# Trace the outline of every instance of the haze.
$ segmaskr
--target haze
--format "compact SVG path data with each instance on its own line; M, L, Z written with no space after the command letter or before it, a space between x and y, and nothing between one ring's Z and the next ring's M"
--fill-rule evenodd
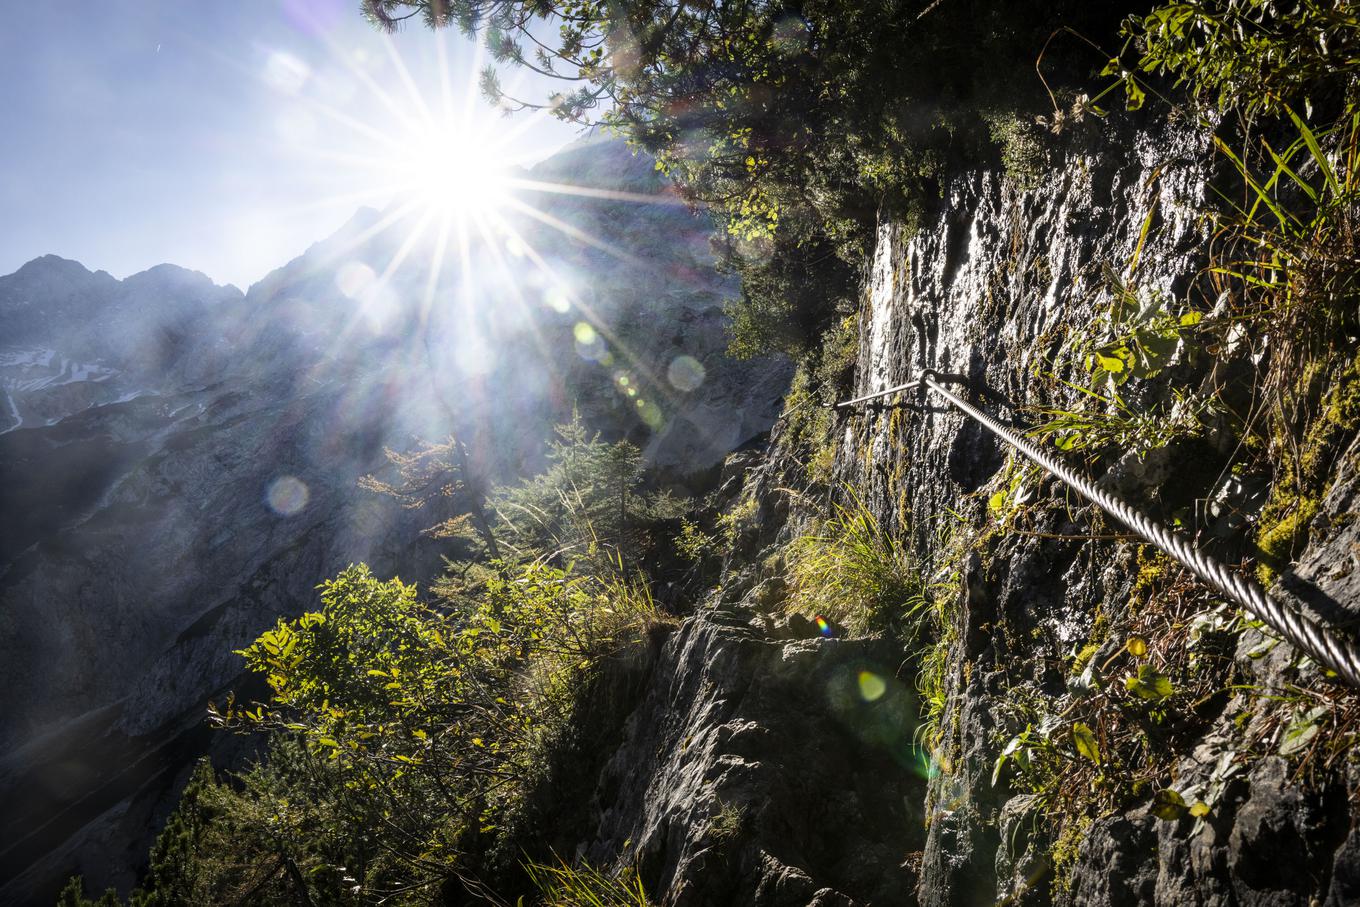
M399 136L419 102L401 72L403 64L425 95L439 91L441 42L452 92L463 105L478 62L473 44L452 29L436 34L416 25L389 38L365 24L350 0L246 0L224 4L185 4L176 0L122 0L93 4L62 0L40 3L3 1L5 28L0 31L0 83L8 87L0 106L0 273L8 273L40 254L55 253L120 277L169 261L244 288L344 223L361 204L381 206L390 201L379 173L386 149L380 137ZM549 118L520 116L509 122L512 156L521 163L539 160L574 138L574 129ZM487 116L496 116L480 97L470 99Z

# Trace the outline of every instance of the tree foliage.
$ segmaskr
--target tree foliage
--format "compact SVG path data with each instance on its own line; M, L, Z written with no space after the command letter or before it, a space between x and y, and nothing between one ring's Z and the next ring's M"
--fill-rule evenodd
M1349 0L1216 0L1204 3L1170 3L1130 21L1128 31L1138 42L1141 53L1139 67L1148 72L1173 75L1177 85L1186 85L1194 95L1224 111L1238 109L1248 115L1281 115L1288 105L1308 106L1344 94L1354 103L1355 77L1360 70L1360 14Z
M837 303L853 297L858 271L880 213L906 219L939 194L945 165L954 158L994 148L987 125L988 111L1023 107L1041 95L1033 64L1048 35L1060 24L1102 33L1117 23L1116 11L1073 1L998 4L979 0L797 0L778 2L697 3L683 0L366 0L370 18L389 29L414 16L435 28L456 24L469 34L482 34L496 64L527 67L563 85L545 99L507 98L494 65L483 74L482 89L508 112L538 105L571 122L602 122L651 155L693 203L707 207L736 241L728 255L747 283L736 311L740 352L802 352L834 318ZM786 294L790 265L804 265L804 294ZM789 322L781 331L752 329L766 319ZM830 249L841 259L841 266L818 266ZM1060 53L1049 54L1049 69L1061 68Z
M569 715L574 692L597 659L637 640L659 617L643 584L588 577L537 562L488 581L482 601L470 611L444 612L421 602L410 585L377 579L363 566L352 567L321 586L321 609L277 624L242 652L249 669L266 680L271 694L266 702L238 703L233 697L212 711L222 726L268 736L270 757L227 786L201 767L156 845L147 882L131 903L324 903L429 900L432 892L452 882L476 890L479 858L541 769L545 742Z
M486 483L474 475L467 447L460 439L451 436L443 443L423 443L415 451L401 452L388 448L384 451L394 477L388 479L372 474L363 476L358 483L362 489L394 498L408 509L425 511L433 521L425 531L436 538L459 538L475 534L488 555L499 560L500 550L486 511Z
M560 564L575 562L597 573L608 573L625 557L635 558L649 549L651 531L655 520L678 515L681 504L669 495L645 488L645 464L640 448L627 441L607 442L586 427L576 412L570 421L556 426L556 439L549 443L547 468L540 474L514 485L496 488L489 501L496 518L496 532L504 539L508 558L521 563L542 558Z

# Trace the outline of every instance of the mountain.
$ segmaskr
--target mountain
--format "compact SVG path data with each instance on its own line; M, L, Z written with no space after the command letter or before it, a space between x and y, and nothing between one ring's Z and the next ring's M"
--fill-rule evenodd
M537 187L495 222L448 243L418 215L362 210L340 230L244 292L168 264L121 280L47 255L0 279L0 599L0 678L8 692L0 717L0 901L47 903L65 876L80 871L94 884L128 886L192 759L211 744L225 760L249 751L245 743L209 735L202 723L205 701L240 682L238 649L277 619L313 606L315 584L351 562L366 561L380 574L427 580L440 564L419 515L357 488L357 479L385 464L384 448L405 449L455 433L469 441L496 481L535 471L550 427L576 410L597 431L638 441L653 464L676 476L702 471L773 424L790 373L783 361L734 362L723 354L731 280L715 272L707 238L712 225L669 195L650 164L615 142L575 145L524 176Z
M104 271L91 272L79 263L50 255L35 259L0 281L0 320L6 328L0 358L0 432L20 427L52 424L80 409L111 403L157 384L202 378L220 371L228 344L220 330L238 315L244 296L233 287L218 287L202 274L165 264L118 282ZM182 374L166 374L178 367Z

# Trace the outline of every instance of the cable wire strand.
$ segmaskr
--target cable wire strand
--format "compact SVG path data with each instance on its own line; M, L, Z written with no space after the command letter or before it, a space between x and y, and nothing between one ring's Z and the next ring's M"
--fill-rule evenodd
M1200 579L1240 605L1295 646L1335 673L1349 686L1360 689L1360 651L1354 643L1273 598L1257 583L1204 554L1185 536L1167 528L1077 473L1014 431L941 384L938 376L933 370L924 370L917 380L885 391L852 399L837 405L842 407L917 387L932 389L958 409L1019 451L1023 455L1187 568Z
M835 404L833 408L844 408L890 395L894 393L915 389L921 385L921 378L885 390L868 394Z

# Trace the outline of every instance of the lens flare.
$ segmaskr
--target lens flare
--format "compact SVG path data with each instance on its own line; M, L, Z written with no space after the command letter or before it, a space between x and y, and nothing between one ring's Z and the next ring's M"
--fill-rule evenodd
M583 321L577 323L573 329L573 334L577 353L584 359L608 365L613 359L608 354L608 350L604 340L592 325Z
M376 279L376 274L372 268L362 262L352 261L344 264L339 270L335 279L337 287L347 298L357 299L370 287Z
M639 415L646 424L654 430L660 429L664 421L664 416L659 406L655 403L651 401L638 400Z
M266 491L266 502L275 513L287 517L295 516L305 508L309 501L309 490L306 484L294 476L282 476L272 482Z
M683 392L690 392L698 388L706 378L706 371L703 365L695 358L687 355L683 355L674 359L670 364L667 371L667 377L672 386Z
M295 95L300 92L311 76L311 69L305 62L287 52L276 50L269 54L262 76L266 83L279 92L289 95Z
M572 306L569 298L565 291L555 287L550 289L545 293L544 302L548 307L561 314L569 312Z
M649 273L662 274L655 262L639 256L629 243L539 208L535 202L546 196L576 197L650 206L685 206L676 191L635 192L533 178L527 169L546 149L515 149L533 117L514 127L475 103L483 50L470 61L462 100L454 90L444 38L435 40L441 89L436 96L424 96L393 42L386 41L386 57L338 45L319 24L317 34L334 58L316 67L281 50L266 49L267 59L248 69L289 99L289 117L277 123L279 136L289 147L346 169L354 189L326 199L327 204L369 203L381 211L325 251L327 266L336 268L336 285L353 303L349 323L331 341L338 352L362 328L397 341L408 331L427 331L443 298L440 277L446 262L456 267L469 288L450 302L461 311L472 311L493 298L517 313L547 355L550 338L534 317L538 303L560 316L560 327L572 326L575 353L612 373L625 370L629 381L616 385L647 425L660 430L680 402L676 396L698 387L706 378L702 364L688 355L648 363L607 327L610 321L592 310L592 293L574 293L572 280L536 246L543 226L584 249L597 250ZM432 347L466 375L483 376L501 366L495 350L507 337L500 331ZM400 265L416 252L429 255L428 276L416 305L406 304L415 289ZM338 0L287 0L299 26L329 21L312 11ZM370 122L351 111L360 90L371 93L381 105L380 117ZM343 127L360 142L353 147L315 147L331 127ZM405 239L383 238L377 250L369 243L393 229L406 229ZM406 91L389 93L385 85L395 79ZM623 61L629 50L619 43L613 49ZM697 284L697 271L678 275ZM504 310L495 317L499 326L508 323ZM701 131L689 137L707 147ZM362 252L370 261L346 261Z
M887 686L883 678L867 670L861 670L858 675L858 685L861 698L867 702L874 702L883 697L886 692Z
M822 615L816 615L814 619L819 632L824 637L829 638L834 636L834 632L829 622Z

